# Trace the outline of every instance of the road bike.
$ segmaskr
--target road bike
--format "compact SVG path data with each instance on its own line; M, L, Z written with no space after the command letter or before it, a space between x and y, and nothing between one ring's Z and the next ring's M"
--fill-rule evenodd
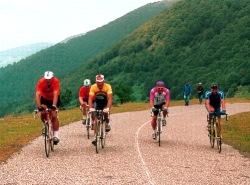
M45 111L45 120L43 122L44 126L42 135L44 136L45 149L45 153L48 158L50 153L52 151L54 151L54 147L53 132L53 124L51 120L52 120L52 109L48 108L46 108ZM36 112L33 114L37 115L38 111L38 110L33 111ZM56 110L56 114L58 114L58 110Z
M95 110L90 113L95 112L97 118L95 130L96 134L95 139L96 143L95 145L96 153L99 153L100 148L104 148L105 146L106 138L107 134L106 129L106 123L104 121L104 117L103 110Z
M209 127L211 127L209 131L209 134L208 135L211 147L212 148L214 148L215 142L216 140L218 152L220 153L222 149L222 138L221 134L218 138L218 131L220 132L221 129L218 123L218 113L216 112L209 112L209 114L207 116L207 120L209 123L209 115L212 115L211 122L211 126ZM228 114L227 114L224 112L220 112L221 115L225 115L226 117L226 121L228 121Z
M156 128L156 139L158 143L159 146L161 146L161 134L163 130L163 121L165 121L163 118L162 113L162 109L159 108L158 111L157 119L156 123L157 121ZM153 116L153 112L151 112L152 117ZM167 115L168 117L168 113L167 111Z
M94 129L93 128L93 121L91 117L91 112L89 111L89 107L87 104L86 109L87 107L86 113L87 111L86 118L86 125L87 137L89 140L90 136L90 130ZM82 106L80 106L81 111L82 110Z

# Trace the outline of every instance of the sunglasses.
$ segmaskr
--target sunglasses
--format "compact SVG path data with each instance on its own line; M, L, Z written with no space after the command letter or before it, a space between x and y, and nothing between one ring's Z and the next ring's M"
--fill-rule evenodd
M163 90L163 87L157 87L158 90Z

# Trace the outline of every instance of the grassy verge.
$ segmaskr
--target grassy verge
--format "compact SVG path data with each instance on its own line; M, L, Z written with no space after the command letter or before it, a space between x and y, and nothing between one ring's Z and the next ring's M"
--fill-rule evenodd
M27 115L15 116L7 116L0 119L0 162L3 162L11 156L14 152L18 152L24 146L31 141L37 137L41 135L41 131L43 126L39 117L38 116L35 120L32 114L25 114ZM245 153L250 155L250 144L249 139L250 133L250 129L249 125L250 115L245 113L241 115L231 116L227 124L223 125L223 137L225 142L233 146L237 149ZM81 120L80 110L77 108L60 112L59 115L60 126L66 125L73 122ZM148 103L126 103L112 108L111 113L117 113L122 112L135 111L146 110L150 108ZM226 103L237 103L250 102L250 99L228 99ZM185 102L181 101L172 101L170 106L183 106ZM198 100L196 99L191 100L191 104L198 104ZM237 133L234 131L237 130Z
M250 112L245 112L230 117L228 121L226 122L224 119L222 127L223 137L223 142L230 145L234 148L238 150L244 155L250 157Z

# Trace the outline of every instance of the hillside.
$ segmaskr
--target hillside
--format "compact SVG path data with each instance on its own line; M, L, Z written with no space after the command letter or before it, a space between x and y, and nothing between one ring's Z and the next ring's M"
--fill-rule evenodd
M177 3L172 9L167 9L136 30L111 48L84 65L73 73L63 78L63 89L68 89L73 92L72 106L77 104L77 95L78 89L84 78L91 78L93 81L96 74L101 73L105 75L108 82L113 85L115 96L115 101L120 102L122 97L127 97L127 101L147 101L150 88L154 86L155 82L159 80L164 80L171 91L171 99L182 99L182 86L188 79L193 87L193 97L195 97L195 90L199 82L202 82L206 90L209 89L211 82L218 82L221 89L225 91L227 97L241 96L242 97L250 97L250 13L250 5L249 0L225 0L221 1L205 0L198 1L194 0L188 0Z
M3 68L0 68L0 92L1 96L0 109L0 116L13 112L20 113L24 111L31 111L34 107L34 91L37 80L43 75L44 71L49 70L53 71L57 77L61 78L68 74L72 74L74 70L78 68L89 60L93 58L99 53L104 51L114 45L118 41L126 36L167 7L171 3L167 2L163 2L151 3L137 9L103 26L78 37L69 40L65 43L59 43L47 49L43 50L12 65L9 65Z
M24 59L29 56L37 52L47 48L53 45L52 43L37 43L35 44L27 45L11 49L5 51L1 51L0 54L0 68L3 67L8 66L6 65L12 64L21 60L22 59Z

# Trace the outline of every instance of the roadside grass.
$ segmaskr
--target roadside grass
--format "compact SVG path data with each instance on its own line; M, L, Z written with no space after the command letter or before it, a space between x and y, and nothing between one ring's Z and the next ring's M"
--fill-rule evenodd
M222 128L223 142L229 145L238 150L244 155L250 157L250 112L243 112L245 113L240 113L236 115L230 117L228 121L223 120Z
M39 113L35 119L32 113L23 115L17 116L10 115L0 119L0 162L2 163L6 161L13 153L18 152L27 144L33 140L37 137L41 135L41 133L43 126L40 119ZM230 116L229 121L225 124L223 124L223 141L230 145L243 152L250 157L250 124L249 126L250 114L248 113L245 113L233 116ZM81 114L79 108L75 108L68 110L63 110L59 112L60 127L82 119ZM149 103L125 103L125 104L114 106L111 111L111 114L123 112L133 111L137 111L150 109ZM250 103L250 99L243 99L227 99L227 103ZM171 106L184 106L184 101L171 101ZM190 103L191 105L198 104L198 99L192 99Z

